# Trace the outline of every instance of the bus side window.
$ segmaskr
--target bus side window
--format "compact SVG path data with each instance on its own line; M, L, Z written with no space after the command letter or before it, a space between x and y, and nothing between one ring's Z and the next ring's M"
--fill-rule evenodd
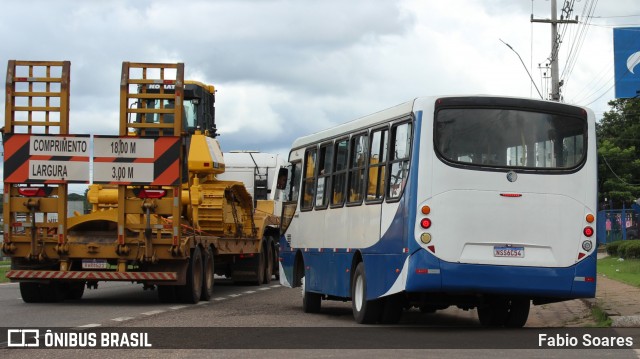
M319 167L318 165L319 172L318 174L315 203L316 209L323 209L328 205L329 201L327 194L330 187L330 183L333 157L333 143L326 144L322 144L320 148L319 157Z
M312 209L315 191L315 179L316 157L317 148L311 148L306 150L305 154L304 171L303 176L301 210L308 210Z
M297 202L299 195L300 183L301 167L302 167L300 162L291 163L288 167L288 176L286 180L286 185L283 191L285 195L284 202Z
M372 132L371 139L371 146L369 154L369 167L367 193L367 200L380 200L384 197L386 174L386 167L388 148L388 131L385 127L385 129Z
M399 198L406 183L410 162L411 135L412 129L411 123L403 123L392 128L392 137L391 142L392 146L390 163L389 184L387 194L389 199L395 199Z
M332 175L331 185L332 190L331 203L332 206L343 206L345 199L346 178L348 158L348 139L344 139L335 141L334 152L335 157L334 168Z
M366 133L361 135L352 136L351 145L352 150L350 156L348 185L348 203L359 203L363 200L365 170L368 152L367 150L368 144Z

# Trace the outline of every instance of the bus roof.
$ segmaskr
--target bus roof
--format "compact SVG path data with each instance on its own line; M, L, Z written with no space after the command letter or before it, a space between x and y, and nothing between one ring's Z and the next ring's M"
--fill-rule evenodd
M401 104L357 119L328 129L317 132L313 134L301 137L295 140L292 145L292 149L296 149L331 138L339 137L343 134L354 132L361 128L367 128L379 123L388 121L391 118L399 118L407 115L411 113L415 99L414 99Z

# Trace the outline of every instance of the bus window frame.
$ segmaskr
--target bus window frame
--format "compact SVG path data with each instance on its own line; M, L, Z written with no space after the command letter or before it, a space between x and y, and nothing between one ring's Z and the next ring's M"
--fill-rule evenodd
M364 200L365 204L378 204L383 203L386 197L387 187L387 173L389 170L390 141L391 127L392 123L386 123L385 125L372 128L369 132L369 138L368 159L366 167L365 189ZM372 149L373 135L376 132L383 132L386 131L386 135L387 145L384 164L374 166L372 167L384 168L385 170L383 182L383 187L376 190L382 190L381 197L373 199L368 199L369 191L369 178L371 166L371 159L370 157Z
M301 183L299 196L300 206L300 211L303 212L311 211L314 209L315 201L316 184L318 167L317 163L318 161L318 144L305 148L304 156L302 162L303 167L301 174ZM307 160L308 158L308 152L315 151L315 161L312 176L308 177L306 172L308 168ZM305 193L307 189L306 183L308 179L313 179L313 183L310 204L310 206L305 207L305 203L304 199Z
M369 152L367 147L364 152L363 166L353 167L352 160L354 148L354 143L357 138L361 136L365 137L364 142L368 148L369 138L368 140L369 133L368 129L351 134L349 138L349 153L347 175L346 181L347 185L346 190L346 198L345 202L347 207L361 206L364 201L364 197L366 196L365 185L367 177L367 173L366 172ZM360 181L360 185L361 191L359 199L356 201L349 201L351 186L351 177L352 173L361 170L364 172L361 180Z
M333 162L331 186L331 197L329 205L329 208L341 208L345 205L346 201L346 192L347 182L349 170L349 163L351 147L350 146L350 137L349 135L337 138L333 141L334 145ZM337 162L337 158L339 151L337 151L337 145L343 141L346 141L347 145L346 164L344 169L340 171L336 171ZM333 199L334 195L334 186L339 182L334 180L336 176L344 173L344 179L342 182L342 192L343 196L342 200L338 203L334 203Z
M331 197L327 198L328 190L332 190L331 183L332 181L334 153L333 155L334 147L334 141L330 140L322 143L318 146L317 158L318 166L317 164L315 184L316 188L313 203L314 201L314 210L326 210L329 206ZM321 153L323 148L330 148L332 152L331 155L331 160L332 162L328 173L322 174L320 173L321 169L320 159ZM316 202L318 193L317 194L319 180L321 177L325 179L324 186L323 200L325 203L320 205ZM326 162L326 155L324 158Z
M385 186L385 199L386 203L392 203L400 201L404 194L404 191L406 187L406 182L409 178L412 165L413 148L415 137L415 125L412 117L408 118L404 118L390 124L388 156L387 167L388 165L387 176L387 182ZM401 160L393 160L395 145L395 139L396 133L394 133L394 129L405 124L410 124L409 143L407 157ZM393 163L399 163L408 161L405 183L402 187L400 192L397 197L393 197L389 196L391 183L391 170Z

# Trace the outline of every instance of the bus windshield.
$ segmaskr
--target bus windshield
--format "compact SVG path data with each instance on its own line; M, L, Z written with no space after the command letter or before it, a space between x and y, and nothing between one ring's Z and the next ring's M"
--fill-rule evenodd
M573 116L510 109L472 108L446 108L436 112L434 140L437 153L447 162L471 166L555 170L571 169L580 166L585 159L587 139L587 119Z

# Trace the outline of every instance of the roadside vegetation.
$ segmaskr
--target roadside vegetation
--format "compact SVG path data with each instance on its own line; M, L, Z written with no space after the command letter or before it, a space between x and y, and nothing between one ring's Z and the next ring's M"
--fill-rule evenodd
M611 279L617 280L640 288L640 240L628 240L626 241L615 241L608 244L606 248L609 256L598 260L598 264L597 269L598 273L606 276Z
M10 268L10 261L6 260L7 261L0 261L0 283L2 283L9 282L9 281L5 276L7 272Z

